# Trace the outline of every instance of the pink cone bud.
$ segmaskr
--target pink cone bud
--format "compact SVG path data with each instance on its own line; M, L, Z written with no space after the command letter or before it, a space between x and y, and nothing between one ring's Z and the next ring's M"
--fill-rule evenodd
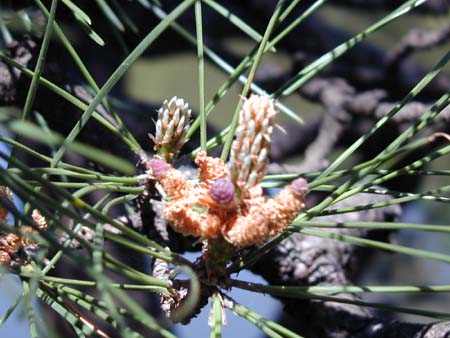
M156 179L160 179L164 176L166 172L172 168L173 167L164 160L158 158L154 158L150 160L150 167L152 171L152 173L155 177Z
M228 204L233 202L236 196L235 187L229 179L223 178L219 178L211 185L210 190L210 194L212 199L218 203L223 204Z
M308 190L308 186L307 181L303 178L299 178L293 181L292 180L291 186L294 193L298 196L305 196Z

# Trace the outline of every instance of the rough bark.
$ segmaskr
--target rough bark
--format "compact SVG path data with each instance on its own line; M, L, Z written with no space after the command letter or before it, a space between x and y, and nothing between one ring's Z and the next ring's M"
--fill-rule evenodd
M293 234L275 249L258 261L252 270L261 275L272 285L308 286L321 285L352 285L355 274L367 261L368 251L356 246L344 242L297 234ZM439 322L424 324L402 322L375 316L366 308L354 305L318 300L309 301L304 299L294 300L281 298L289 317L295 318L294 326L304 337L358 337L372 338L385 337L402 338L447 337L450 333L450 322ZM319 217L322 221L344 222L348 220L357 221L394 221L400 214L400 208L396 206L371 210L350 214ZM368 230L347 230L339 229L332 232L366 238L387 241L389 232ZM363 195L338 203L340 207L363 203L370 203L380 199L367 195ZM350 300L361 300L357 294L338 294L333 296Z

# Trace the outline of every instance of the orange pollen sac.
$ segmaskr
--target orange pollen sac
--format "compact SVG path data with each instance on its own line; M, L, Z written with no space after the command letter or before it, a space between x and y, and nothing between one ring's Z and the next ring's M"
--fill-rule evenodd
M268 221L266 215L258 205L254 207L250 208L246 214L241 213L231 221L227 225L223 230L223 238L231 244L238 247L243 247L259 243L266 239L268 236Z
M308 185L306 180L302 178L296 179L287 186L274 198L269 198L263 195L263 190L259 184L252 185L238 200L235 184L229 177L228 171L223 161L219 158L208 157L205 151L201 151L196 155L195 162L199 169L199 184L192 184L188 182L182 171L176 169L164 160L156 156L149 163L149 170L155 181L161 185L168 198L164 211L165 218L174 230L186 236L190 235L202 239L224 239L229 243L238 247L242 247L261 243L285 230L305 205L305 197L308 191Z
M307 192L307 181L301 178L294 181L286 187L273 199L265 198L256 198L243 201L250 207L243 210L233 222L229 222L223 231L223 235L226 240L233 245L242 247L261 243L267 240L285 230L288 226L296 217L300 211L305 206L304 199Z
M165 192L170 199L178 199L182 198L186 196L192 192L192 186L187 182L186 178L182 172L176 169L162 158L156 156L149 161L148 168L150 176L154 178L158 183L160 183Z
M225 163L219 158L215 158L207 156L205 151L200 151L196 156L195 160L195 164L199 167L199 178L201 182L209 183L209 181L213 181L227 176L227 172L226 170Z
M164 210L164 215L174 230L185 236L191 236L203 238L215 238L220 234L222 222L218 215L206 212L202 212L195 210L195 204L185 198L174 202L168 202L166 207Z

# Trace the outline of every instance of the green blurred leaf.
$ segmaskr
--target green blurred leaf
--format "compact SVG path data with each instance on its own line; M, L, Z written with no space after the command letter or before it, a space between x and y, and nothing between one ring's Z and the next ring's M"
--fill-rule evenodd
M117 171L125 175L133 175L137 172L135 165L123 159L99 149L79 142L75 141L67 145L67 149L97 163ZM17 134L51 146L59 146L64 143L65 138L59 134L53 132L50 134L46 133L43 129L30 122L17 120L9 122L8 126L10 130Z
M75 4L70 0L62 0L62 1L73 13L73 14L78 21L82 21L86 23L87 25L91 25L91 20L89 16Z

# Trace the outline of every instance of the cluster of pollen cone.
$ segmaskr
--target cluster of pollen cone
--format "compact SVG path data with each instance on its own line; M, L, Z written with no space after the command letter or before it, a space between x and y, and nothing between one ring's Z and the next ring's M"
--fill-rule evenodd
M159 112L156 133L152 137L158 154L148 164L149 173L154 181L161 186L166 196L166 204L163 215L174 230L184 235L189 235L209 240L222 238L233 245L239 247L260 243L283 231L292 221L303 207L308 184L302 177L293 181L272 199L264 195L260 183L266 172L273 128L276 112L273 100L265 96L252 95L244 102L239 118L239 122L231 148L229 160L227 164L219 158L210 157L203 151L198 152L194 159L199 171L199 182L194 184L187 180L183 173L175 168L168 162L175 156L185 141L184 136L189 125L189 119L180 117L190 116L190 110L184 100L175 98L165 102ZM172 123L174 116L176 120Z
M18 258L18 252L22 249L36 244L31 240L11 232L0 233L0 265L8 266L16 258ZM46 220L37 209L34 209L31 216L34 223L34 228L30 226L21 226L20 231L24 233L31 233L36 232L35 228L42 231L47 228L47 224ZM10 190L7 186L0 186L0 199L2 199L3 203L12 203L12 194ZM0 224L7 224L8 211L0 205Z

